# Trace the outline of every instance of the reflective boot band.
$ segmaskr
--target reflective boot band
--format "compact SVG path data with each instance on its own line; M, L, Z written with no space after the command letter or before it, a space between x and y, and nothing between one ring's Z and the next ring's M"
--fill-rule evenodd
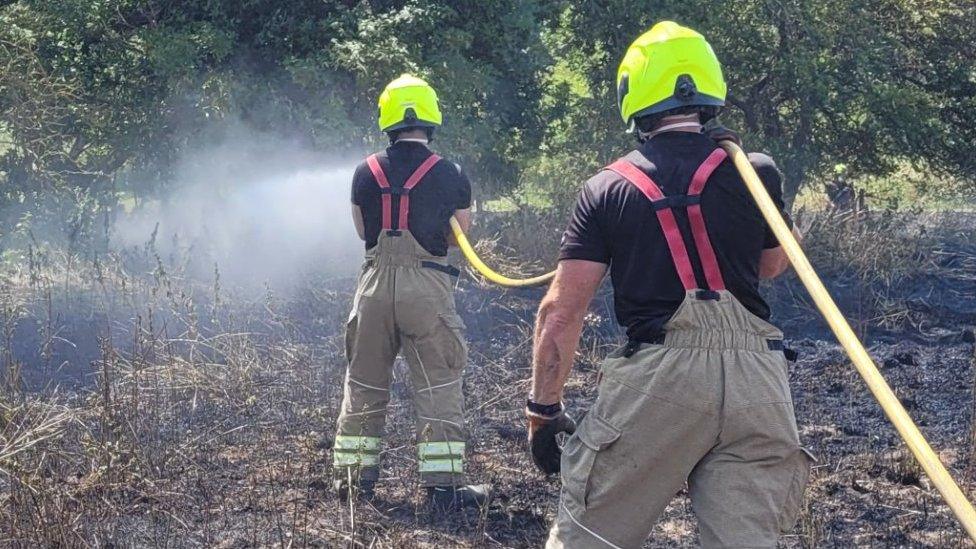
M431 442L418 444L419 468L420 473L463 473L463 459L465 448L465 443L461 441L447 441L443 442Z
M379 464L379 455L381 448L381 437L338 435L335 440L333 451L334 465L339 466L375 466Z

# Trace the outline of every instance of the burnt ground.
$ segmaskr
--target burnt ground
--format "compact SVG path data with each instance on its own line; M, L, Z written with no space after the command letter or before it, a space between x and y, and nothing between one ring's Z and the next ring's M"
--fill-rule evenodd
M352 279L310 280L291 290L231 298L232 290L190 283L174 273L127 279L116 274L10 272L4 280L3 386L0 409L0 546L107 546L532 547L541 545L557 502L558 482L538 474L527 457L522 412L530 371L532 320L541 290L502 291L481 286L468 274L459 282L457 302L468 327L471 360L466 373L471 478L494 485L497 497L485 514L458 515L449 521L433 520L422 505L415 470L412 412L404 367L398 363L388 424L382 480L375 503L342 506L328 488L330 451L343 371L341 331L353 286ZM790 345L801 353L790 374L803 443L819 457L799 525L782 540L783 547L965 547L963 534L807 301L799 282L788 276L765 289ZM882 279L830 268L825 274L830 288L866 340L884 375L968 494L976 494L973 416L976 377L972 329L976 323L976 248L969 237L943 241L918 269ZM599 359L620 341L606 288L594 303L567 396L570 409L581 415L593 400ZM694 546L695 524L688 499L680 493L652 532L648 547Z

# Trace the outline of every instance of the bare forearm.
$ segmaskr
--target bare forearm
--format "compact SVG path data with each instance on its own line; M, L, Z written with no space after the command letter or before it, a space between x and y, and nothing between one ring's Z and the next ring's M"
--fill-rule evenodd
M365 241L365 229L363 217L362 212L360 207L354 204L352 206L352 215L355 228L360 239Z
M765 250L762 253L759 269L759 277L766 280L778 277L788 269L790 265L788 257L784 249L781 246L776 248ZM794 227L792 233L798 242L802 242L802 237L798 230Z
M561 400L564 385L571 371L588 306L606 271L606 264L580 260L560 261L553 283L539 308L534 335L533 356L533 376L530 395L534 402L541 404L553 404Z
M457 220L461 228L462 232L467 233L470 229L472 224L471 209L462 209L460 210L455 210L453 217ZM452 230L448 229L448 242L450 246L458 246L457 240Z
M562 399L563 388L571 371L583 325L583 316L570 317L568 312L558 310L558 305L549 302L541 307L537 319L533 350L533 373L531 396L534 401L541 404L550 404L558 402Z

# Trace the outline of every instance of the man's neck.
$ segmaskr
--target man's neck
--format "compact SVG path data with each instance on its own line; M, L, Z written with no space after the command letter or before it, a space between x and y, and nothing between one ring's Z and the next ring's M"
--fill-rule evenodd
M648 133L648 138L665 133L672 132L701 133L702 129L702 125L698 114L694 114L668 116L662 119L654 130Z
M428 144L429 140L427 132L420 129L410 129L412 130L400 132L396 138L396 142L415 142L424 144Z

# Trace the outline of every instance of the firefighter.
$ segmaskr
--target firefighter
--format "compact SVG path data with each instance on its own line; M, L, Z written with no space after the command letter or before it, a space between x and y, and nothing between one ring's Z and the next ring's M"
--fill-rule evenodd
M442 158L428 148L435 129L442 121L435 90L420 78L404 74L390 83L379 97L379 128L389 136L390 145L385 151L369 156L355 171L352 188L353 217L360 237L365 241L366 253L346 331L347 372L342 406L333 450L335 486L342 500L352 496L372 498L379 475L383 432L395 358L400 354L408 363L416 418L416 446L420 478L430 503L438 512L454 507L484 506L488 502L489 486L465 484L464 463L466 449L463 411L462 374L467 358L464 325L455 308L452 283L459 272L446 261L449 244L449 219L454 215L466 230L470 225L471 185L459 166Z
M557 275L539 310L534 341L533 376L527 405L530 445L537 465L546 472L561 470L562 492L548 548L639 548L674 495L687 485L704 547L775 547L780 533L793 528L813 458L800 445L789 386L782 332L769 322L770 310L758 291L759 281L780 275L789 262L717 139L736 138L714 120L727 95L719 61L703 35L672 22L661 22L632 43L618 69L617 84L620 113L639 141L640 146L585 182L562 242ZM629 340L602 363L597 399L577 428L563 409L563 388L571 369L588 304L609 268L616 314ZM754 154L749 157L771 195L783 210L781 175L769 156ZM557 434L576 432L560 447Z

